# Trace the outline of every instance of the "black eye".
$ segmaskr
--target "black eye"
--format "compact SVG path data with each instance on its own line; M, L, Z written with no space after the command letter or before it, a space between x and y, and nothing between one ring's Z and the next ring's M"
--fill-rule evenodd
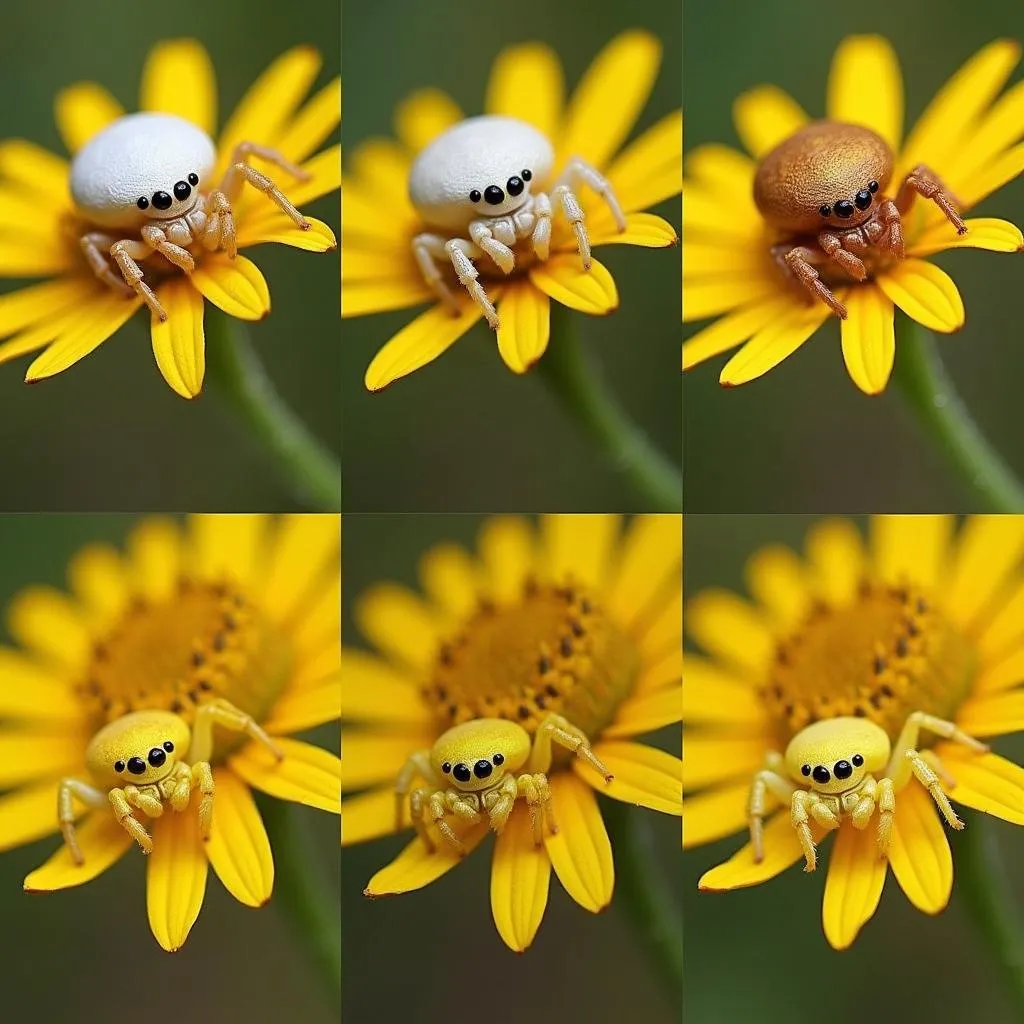
M470 781L472 773L469 767L463 763L459 763L454 766L452 774L456 780L464 783Z
M871 193L865 189L857 193L855 197L855 203L858 209L863 210L867 209L871 203Z
M198 185L199 181L198 175L194 171L188 175L188 182L193 186Z
M149 206L149 200L145 197L140 197L137 201L137 205L140 210L146 210Z
M525 187L523 181L520 177L514 176L509 178L506 184L507 191L511 195L516 196L522 193Z
M174 744L170 741L164 741L163 746L164 750L169 753L174 751Z
M816 782L823 785L830 781L830 773L826 767L819 765L814 768L813 773L813 777Z
M494 765L499 766L504 763L504 758L502 754L496 753L492 758Z
M172 198L167 192L161 191L156 191L152 197L152 202L155 207L160 210L166 210L170 208L173 202Z
M136 756L129 759L127 763L128 771L133 774L140 775L145 773L146 769L146 762L140 757Z
M842 218L848 218L854 214L854 204L847 200L839 200L834 206L834 208L836 215Z
M852 762L854 766L858 768L862 766L864 762L864 758L859 754L855 754L852 758Z
M481 779L489 777L492 773L493 769L489 760L479 759L474 766L474 774Z
M811 766L806 764L801 767L801 772L804 777L811 775Z
M826 218L831 215L831 207L828 205L823 205L819 207L819 212L821 216Z
M160 767L166 762L166 754L162 748L154 747L149 751L148 756L149 764L153 767Z
M504 193L499 186L489 185L484 191L484 197L487 203L493 205L497 205L502 203L505 197Z
M451 765L449 762L445 762L441 765L441 769L443 773L448 774L451 772Z
M530 181L532 178L532 173L529 169L525 169L521 171L521 176L524 181Z
M119 773L123 773L125 769L125 762L122 760L118 760L114 765L115 772Z
M469 197L473 203L477 203L482 199L482 194L479 190L475 189L470 192Z
M868 190L872 193L876 193L879 189L879 184L876 180L871 180L868 185Z
M186 181L179 181L174 186L173 190L175 198L179 201L183 201L191 195L191 187Z

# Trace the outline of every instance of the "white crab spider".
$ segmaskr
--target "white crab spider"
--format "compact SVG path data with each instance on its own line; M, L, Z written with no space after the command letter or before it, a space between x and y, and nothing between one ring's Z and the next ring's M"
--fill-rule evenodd
M244 141L235 148L228 169L216 188L211 181L217 157L213 141L199 127L175 115L143 112L121 117L93 137L75 156L70 169L70 192L82 217L96 226L119 231L89 231L79 240L87 261L99 279L117 291L140 296L155 316L164 321L168 317L137 263L157 253L187 274L195 269L193 250L197 245L208 251L224 250L231 259L238 253L232 205L246 182L267 195L304 231L311 226L269 177L247 164L252 155L271 162L301 181L310 176L275 150ZM115 274L111 260L122 276Z
M620 232L626 230L625 216L607 180L594 168L578 158L571 159L549 193L531 193L531 183L544 180L551 173L554 155L550 142L539 130L524 122L505 116L483 116L466 119L441 134L419 154L410 171L409 194L415 208L432 231L416 235L411 244L422 276L443 302L456 312L460 310L437 262L450 260L458 277L494 330L499 326L499 316L480 283L474 261L486 255L506 275L514 269L517 258L513 248L520 240L529 239L534 256L543 261L549 257L552 212L563 212L573 228L584 269L591 267L590 242L583 223L584 213L572 187L585 182L608 204Z

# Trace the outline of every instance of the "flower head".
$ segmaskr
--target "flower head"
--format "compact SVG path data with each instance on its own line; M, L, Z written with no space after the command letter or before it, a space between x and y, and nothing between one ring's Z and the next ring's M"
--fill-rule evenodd
M795 101L775 86L762 86L739 97L734 108L736 128L751 158L722 145L702 145L687 156L685 188L684 319L719 318L683 343L683 370L742 345L722 370L719 382L728 387L748 382L771 370L812 336L834 312L822 301L809 301L807 292L786 280L771 250L784 236L767 224L753 201L757 162L811 121ZM907 137L903 139L903 89L898 62L889 42L876 36L847 38L836 51L831 68L826 109L828 120L872 129L895 154L892 191L920 164L936 173L963 213L1024 171L1024 118L1021 113L1022 83L996 98L1019 58L1020 44L1004 40L990 44L968 61L936 96ZM822 270L848 315L841 322L842 350L848 372L860 389L872 395L884 390L894 364L894 306L932 331L952 332L964 325L964 306L953 279L925 258L948 249L970 247L1010 253L1024 248L1024 237L1014 224L991 218L967 219L965 233L959 235L940 206L919 196L902 216L905 258L898 261L880 249L865 260L868 278L859 284L842 271Z
M683 845L692 847L745 829L754 775L809 726L851 716L878 725L893 743L914 711L952 723L968 737L984 739L1020 730L1024 719L1024 516L970 517L959 531L951 516L874 516L869 547L846 520L820 522L808 535L805 560L780 544L764 548L749 562L747 576L754 603L722 589L700 592L686 603L686 629L707 655L685 655ZM946 793L953 802L1024 825L1024 769L953 734L944 738L923 729L917 745L943 788L931 793L915 775L897 789L887 856L880 855L880 808L859 828L845 815L833 838L823 905L824 931L834 948L847 948L876 910L889 867L913 906L935 914L947 904L952 886L952 856L940 812ZM770 808L779 810L764 828L764 859L757 863L751 843L700 879L702 890L719 891L759 884L805 858L788 807L771 798Z
M677 243L676 232L667 222L642 210L679 193L681 185L681 112L671 113L618 153L644 105L659 67L660 46L648 33L635 31L619 35L597 57L566 105L562 71L557 56L544 44L522 44L503 51L494 64L487 92L486 113L516 118L540 131L555 149L550 173L530 184L536 191L550 189L572 157L580 157L607 178L625 215L626 228L620 232L609 205L593 191L580 193L590 245L627 244L661 248ZM466 117L449 96L430 88L413 95L400 106L395 117L399 141L377 139L361 144L350 156L344 184L343 316L355 316L432 303L431 308L403 328L377 353L366 373L366 387L378 390L436 359L485 315L467 294L450 266L443 273L455 304L438 303L412 250L413 239L429 229L408 198L408 181L414 158L437 137ZM604 316L618 307L617 289L610 273L597 259L584 271L576 237L564 217L554 217L549 258L533 257L528 237L514 246L516 267L507 277L486 257L476 262L481 282L501 319L496 338L502 359L516 374L525 372L542 357L549 340L551 299L580 312Z
M270 312L269 288L259 268L243 255L232 257L223 245L210 252L203 243L187 245L195 267L189 274L156 252L144 256L140 231L101 228L76 206L71 194L69 161L25 140L0 141L0 274L10 277L52 279L0 297L0 359L1 363L44 348L28 368L26 381L37 381L65 370L113 335L144 303L122 280L108 249L121 238L138 245L134 255L167 319L152 313L152 346L158 367L172 389L187 399L200 394L205 370L203 315L206 300L238 319L260 320ZM303 98L319 73L320 57L310 47L298 47L280 56L255 83L220 131L210 182L183 179L178 185L205 194L221 182L244 142L258 147L244 159L273 179L296 209L339 188L340 154L338 146L316 152L340 122L340 87L337 79L303 104ZM140 91L139 110L174 115L212 137L217 123L216 85L211 60L200 44L190 39L159 43L148 56ZM304 230L264 193L246 184L231 204L239 249L273 241L317 253L333 249L337 243L329 226L306 216ZM68 150L73 156L126 112L100 84L82 83L64 90L56 100L56 122ZM264 146L277 151L297 176L259 155ZM100 231L92 266L82 244L83 236ZM172 197L163 191L159 204L140 195L150 211ZM108 269L106 282L96 275L101 267ZM105 183L91 177L101 195Z
M614 881L611 847L594 792L673 815L681 812L680 759L634 738L679 720L681 653L681 522L678 516L645 516L634 519L621 537L618 516L546 516L538 532L518 518L493 518L481 529L478 559L452 544L430 549L420 566L427 599L392 584L381 584L360 597L355 613L362 632L382 653L343 650L343 791L361 793L343 800L342 842L355 843L396 831L396 777L412 755L430 748L451 726L495 717L519 724L532 738L548 714L558 714L590 739L593 753L615 777L610 784L583 759L560 750L548 772L557 831L536 845L525 800L517 801L494 846L491 892L492 911L500 936L518 952L530 945L543 917L552 866L565 889L584 908L597 913L610 903ZM433 851L419 837L368 882L367 896L384 896L422 888L460 863L460 856L431 829ZM451 819L466 849L477 846L488 834L487 818L469 826ZM409 822L408 806L402 805L403 826Z
M202 907L209 863L233 897L256 908L270 900L274 875L273 855L252 791L338 813L340 764L336 755L289 736L339 717L340 526L338 516L289 516L276 523L266 516L194 516L187 529L160 518L143 520L129 536L127 556L102 543L82 549L69 564L70 596L45 586L26 589L9 605L8 626L19 647L0 649L0 785L10 791L0 797L0 848L11 848L58 832L57 791L63 777L90 782L86 747L101 728L134 711L168 711L192 726L198 707L224 700L254 719L284 756L279 763L261 742L217 728L211 760L215 789L209 842L201 841L196 811L197 793L183 812L166 811L146 824L154 844L147 863L147 904L152 933L167 951L182 946ZM78 865L65 845L24 880L25 891L40 893L81 885L98 876L134 847L132 838L107 806L87 811L76 832L83 862ZM86 809L75 800L77 817Z

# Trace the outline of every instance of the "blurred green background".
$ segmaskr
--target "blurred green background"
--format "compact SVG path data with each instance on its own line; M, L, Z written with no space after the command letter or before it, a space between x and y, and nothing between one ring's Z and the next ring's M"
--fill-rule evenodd
M956 880L948 909L934 918L912 908L890 873L877 913L847 952L832 951L821 932L821 905L829 848L813 877L794 867L761 886L719 894L697 892L697 881L704 871L730 857L746 840L740 835L686 851L681 858L686 947L684 1002L686 1024L731 1024L756 1020L762 1024L808 1024L826 1020L831 1024L900 1024L911 1019L943 1023L961 1020L1006 1024L1019 1020L1003 1000L997 969L981 945L960 901ZM763 543L783 542L802 552L805 532L815 520L807 516L691 515L686 516L685 590L688 598L708 586L723 586L744 594L743 568L746 561ZM990 817L985 820L1007 864L1019 914L1024 908L1024 830ZM996 751L1024 763L1024 741L996 739ZM963 813L968 829L983 816L968 809ZM955 864L961 835L949 832Z
M667 995L657 974L647 961L617 896L604 914L592 915L569 899L552 873L548 909L533 946L517 956L499 939L491 915L489 893L492 840L488 839L462 865L426 888L409 894L370 901L361 895L368 880L409 842L409 833L342 848L342 935L345 977L344 1008L346 1021L485 1021L489 1024L545 1024L556 1021L641 1021L645 1024L678 1024L681 1014L679 997ZM482 519L474 515L345 516L345 643L365 647L351 620L353 600L371 584L387 579L417 588L415 569L419 559L434 542L454 541L472 548ZM679 819L641 810L653 832L652 854L678 890ZM655 735L653 743L673 752L678 749L679 733L676 727Z
M965 494L904 408L894 387L874 399L863 395L847 377L840 350L838 324L832 321L784 363L763 378L736 389L722 389L716 381L727 357L718 357L685 374L685 507L694 512L923 511L974 510L977 500ZM713 140L738 146L731 118L731 105L738 94L763 82L786 88L812 116L823 116L827 72L835 46L848 34L878 32L892 40L903 68L908 128L944 82L977 50L995 38L1024 35L1024 13L1019 0L988 0L966 6L958 0L911 0L883 5L822 4L813 0L765 0L759 3L688 3L685 13L685 149ZM1022 335L1024 256L963 250L938 256L935 261L956 279L967 309L967 323L959 334L938 336L939 350L955 383L983 430L1020 476L1024 474L1024 435L1020 428L1019 382L1024 376ZM1017 180L972 211L972 215L997 216L1024 225L1024 180ZM709 321L684 327L686 337Z
M201 1024L247 1021L251 1024L278 1024L286 1019L321 1024L337 1022L337 1013L323 994L319 977L310 967L273 899L260 911L240 905L223 888L211 870L203 909L184 947L173 955L165 953L152 937L146 916L144 858L134 850L92 883L62 892L31 896L22 893L23 877L50 857L60 844L59 835L0 854L0 984L4 993L4 1021L106 1021L115 1024L138 1024L143 1015ZM81 545L101 539L120 545L135 520L128 516L81 515L11 516L0 516L0 609L25 585L43 583L64 587L66 561ZM334 901L338 890L337 818L308 808L295 807L296 815L309 830L323 870L332 883L326 897ZM336 751L337 730L329 726L310 734L311 740Z
M22 382L30 356L0 367L0 503L4 510L256 510L293 508L294 500L262 453L207 388L191 403L175 395L161 378L152 356L147 318L140 314L83 361L54 378L29 387ZM135 108L141 71L148 49L159 40L187 35L200 39L212 55L217 71L221 124L248 87L274 58L293 45L310 42L321 50L325 63L316 87L326 84L340 67L340 0L306 0L299 6L265 0L180 0L171 6L127 6L118 0L53 0L45 4L24 0L9 0L4 5L0 46L0 93L7 98L0 116L0 137L25 137L65 155L53 121L53 100L60 89L81 79L102 82L130 110ZM318 255L267 244L246 253L259 264L270 286L274 309L268 320L248 326L254 346L285 400L298 411L317 435L337 449L340 436L338 332L338 253ZM309 206L308 211L338 229L338 200L336 194ZM0 289L9 290L18 283L3 280Z
M645 506L580 434L535 373L516 377L501 362L492 332L482 322L433 363L376 394L365 391L364 371L379 348L423 308L343 321L343 398L346 511L543 511L646 510ZM593 0L585 6L533 0L491 8L469 0L414 5L400 0L347 5L344 16L345 150L370 136L391 135L393 110L411 91L428 85L445 89L469 115L481 113L491 63L508 45L537 39L552 45L561 57L570 89L602 47L622 30L643 26L659 37L664 47L662 67L650 99L636 127L637 133L679 107L681 90L681 5L660 0L637 0L626 9L614 0ZM605 319L573 314L588 354L603 368L627 411L677 465L680 459L681 388L677 378L680 250L646 250L608 245L599 255L615 276L620 294L620 310ZM679 230L678 199L657 210Z

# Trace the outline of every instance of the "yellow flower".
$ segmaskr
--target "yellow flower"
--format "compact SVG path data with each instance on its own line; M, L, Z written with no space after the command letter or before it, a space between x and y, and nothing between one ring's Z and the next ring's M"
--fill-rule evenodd
M660 248L676 244L678 235L668 222L641 211L680 192L682 175L681 112L669 114L616 155L648 98L660 63L660 44L648 33L633 30L616 37L596 58L566 106L562 70L556 55L543 43L522 44L501 52L492 70L485 105L486 113L516 117L540 129L554 144L553 181L573 155L588 161L609 179L627 216L627 229L619 234L608 207L593 192L580 197L592 246L620 243ZM364 383L376 391L436 359L483 316L451 274L461 312L456 315L437 301L418 267L410 246L414 236L426 229L407 196L407 182L413 158L434 138L465 117L454 101L436 89L415 93L398 108L395 121L400 142L374 138L352 152L344 184L342 313L349 317L432 303L431 307L386 342L368 367ZM572 231L556 217L549 260L531 263L519 252L520 267L507 278L485 259L477 264L486 292L496 304L501 322L496 339L502 359L513 372L524 373L541 358L549 341L551 299L586 314L607 315L619 306L616 285L609 271L595 259L589 272L583 271Z
M951 721L972 737L986 738L1024 729L1024 516L980 516L967 519L959 533L952 516L877 516L872 519L869 550L855 527L845 519L818 523L808 535L805 560L781 544L765 547L748 563L747 578L754 604L726 590L706 590L686 602L686 629L709 656L686 655L684 698L684 845L694 847L745 828L748 791L769 750L784 750L789 739L812 721L857 714L880 724L893 740L911 712L920 711ZM833 839L823 904L824 932L834 948L847 948L876 909L889 867L912 905L929 914L940 912L949 900L954 866L944 826L929 792L914 779L897 793L893 835L887 861L878 855L876 818L861 832L846 818ZM945 788L954 802L1024 825L1024 770L1002 758L921 732L921 743L942 760ZM699 880L702 890L720 891L759 884L803 859L788 808L782 808L765 826L763 862L755 864L749 844Z
M147 863L147 905L152 934L171 952L183 945L203 903L209 861L226 889L245 905L259 907L270 899L274 876L273 854L250 788L276 797L339 813L340 762L334 754L288 736L338 718L340 703L340 519L335 516L288 516L277 522L260 515L194 517L185 531L175 522L146 518L129 535L126 557L104 543L87 546L69 563L70 596L50 587L31 587L16 597L9 608L8 627L20 649L0 648L0 785L10 791L0 798L0 849L11 848L57 832L57 784L63 776L88 780L85 747L100 726L134 709L168 709L191 721L197 703L223 697L261 723L286 755L279 764L261 743L218 730L212 761L216 788L211 838L204 845L197 830L195 798L186 813L167 812L150 822L154 846ZM24 880L26 892L49 892L90 882L135 845L109 810L91 811L77 830L85 864L76 867L64 846Z
M589 736L595 753L616 777L609 785L591 767L561 751L549 774L559 832L535 847L524 802L519 801L494 847L490 901L497 929L508 946L520 952L531 944L545 911L551 867L576 903L596 914L610 903L614 880L611 848L594 792L673 815L681 812L680 759L634 740L639 735L679 721L681 712L681 517L637 516L620 538L620 516L566 515L543 518L539 534L521 518L492 517L480 531L478 559L451 543L428 550L420 566L426 599L394 584L380 584L362 596L355 608L360 630L382 654L343 649L343 792L369 790L342 802L342 834L346 845L395 832L395 778L410 754L431 747L439 735L454 724L483 717L504 717L520 723L531 735L547 713L559 713ZM432 854L418 838L370 881L365 894L378 897L423 888L461 861L442 840ZM467 847L475 847L487 835L487 822L459 830Z
M135 295L127 299L97 279L84 258L78 239L89 228L74 207L69 190L68 161L22 139L0 142L0 275L19 278L54 278L0 298L0 363L45 348L28 368L26 381L37 381L67 369L115 333L143 304ZM303 98L320 70L320 58L312 48L298 47L284 54L255 82L220 132L216 177L220 178L237 143L247 141L276 148L310 175L307 181L279 181L290 200L299 207L339 188L341 150L336 146L312 155L340 123L340 84L336 79L303 105ZM189 399L200 393L205 369L204 298L230 315L245 320L260 320L270 312L269 288L259 268L243 255L230 260L224 252L211 253L195 246L196 271L187 276L160 257L149 258L142 267L169 319L152 318L152 346L158 367L172 390ZM159 43L148 56L138 101L141 110L171 113L191 121L212 136L217 122L217 101L213 67L205 50L194 40ZM309 217L310 230L301 230L267 197L250 188L233 204L240 248L273 241L319 253L335 248L335 237L327 225ZM56 100L56 122L69 153L75 154L91 137L126 112L100 84L81 83L64 90ZM256 159L253 164L276 176L282 173Z
M774 86L761 86L741 96L733 107L737 132L754 159L722 145L702 145L688 155L685 186L684 320L719 319L683 343L683 370L743 344L720 373L720 384L733 387L761 376L797 350L833 314L823 302L809 303L802 291L784 281L768 251L775 239L754 205L752 190L757 161L811 119L792 98ZM1022 172L1024 159L1024 82L995 99L1020 57L1019 43L995 41L969 60L936 96L901 146L903 126L903 92L898 60L886 39L868 36L847 38L835 53L828 84L827 118L868 127L883 137L897 155L893 179L896 183L921 162L936 172L965 212ZM885 388L895 359L894 305L929 329L951 333L964 325L964 306L953 279L925 258L948 249L970 247L1010 253L1024 247L1022 231L1006 221L990 218L967 220L968 232L959 236L937 206L919 198L904 219L907 259L879 267L863 284L847 283L835 292L849 313L841 325L842 350L848 373L864 392L875 395Z

